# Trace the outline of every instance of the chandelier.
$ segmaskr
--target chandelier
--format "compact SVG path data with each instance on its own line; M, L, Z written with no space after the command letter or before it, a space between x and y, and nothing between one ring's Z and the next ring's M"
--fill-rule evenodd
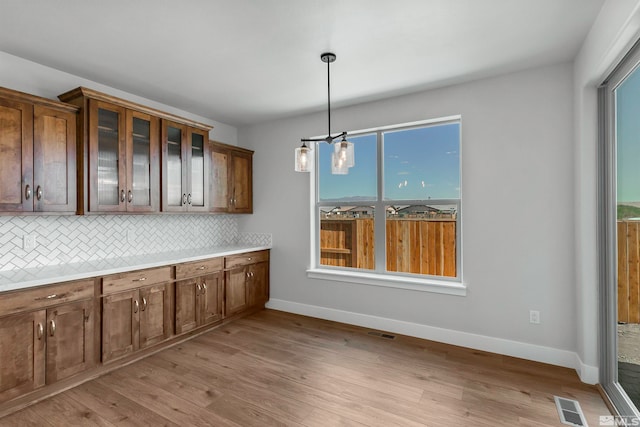
M332 53L328 52L320 55L321 61L327 64L327 81L328 129L327 136L323 138L311 138L301 139L302 145L295 150L295 171L300 172L310 172L312 160L311 159L311 148L306 145L307 142L325 142L330 145L340 138L342 139L335 144L331 159L331 168L332 174L348 174L349 168L354 166L355 163L354 144L346 140L347 132L344 131L334 136L331 135L331 115L330 92L330 64L336 60L336 55Z

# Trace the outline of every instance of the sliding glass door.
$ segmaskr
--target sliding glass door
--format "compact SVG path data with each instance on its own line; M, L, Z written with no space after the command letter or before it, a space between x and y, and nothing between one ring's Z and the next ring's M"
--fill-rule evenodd
M599 241L601 300L601 384L619 413L626 417L637 417L640 404L640 66L640 47L636 45L602 86L599 91L600 151L599 155L600 169L600 237Z

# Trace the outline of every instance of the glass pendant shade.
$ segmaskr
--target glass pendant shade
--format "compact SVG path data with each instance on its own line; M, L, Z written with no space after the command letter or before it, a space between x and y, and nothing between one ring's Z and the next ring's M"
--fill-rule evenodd
M331 157L331 173L335 175L344 175L348 174L348 167L346 162L334 151Z
M311 165L312 161L311 156L312 156L310 148L309 149L304 142L301 147L296 148L295 153L295 172L310 172Z
M350 142L343 138L341 142L335 143L334 152L346 166L348 168L355 166L355 161L354 144Z

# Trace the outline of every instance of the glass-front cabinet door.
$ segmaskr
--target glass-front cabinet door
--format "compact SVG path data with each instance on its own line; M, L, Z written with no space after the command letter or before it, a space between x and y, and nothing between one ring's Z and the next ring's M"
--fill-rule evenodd
M126 211L126 173L125 116L125 108L99 101L89 100L89 210L95 212Z
M169 121L163 121L162 174L162 210L172 212L197 211L206 211L208 207L208 178L209 174L208 163L208 157L209 153L207 132Z
M205 211L208 206L208 193L207 189L208 181L206 178L209 176L208 163L205 159L208 160L209 152L208 136L206 132L191 128L188 131L189 135L188 139L190 143L188 148L189 156L189 167L190 171L189 178L187 200L187 210L192 211Z
M182 211L186 210L187 202L187 197L186 160L187 154L185 149L186 145L186 126L168 121L163 121L162 174L162 211Z
M131 110L127 110L127 188L126 195L128 211L141 212L157 212L159 195L159 118Z

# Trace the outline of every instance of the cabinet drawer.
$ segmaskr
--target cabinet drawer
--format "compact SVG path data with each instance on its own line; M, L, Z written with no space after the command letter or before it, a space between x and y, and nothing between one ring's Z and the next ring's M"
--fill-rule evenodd
M84 299L93 298L94 294L94 281L91 279L44 286L30 289L12 291L0 294L0 316L26 311L37 310L72 301Z
M221 271L223 268L223 258L215 258L211 259L181 264L176 266L176 279L178 280L190 277L205 275L212 272Z
M230 269L239 266L257 263L260 262L269 260L269 251L256 251L242 254L234 255L225 257L225 269Z
M157 268L117 274L103 277L102 282L102 292L104 295L113 293L137 288L163 282L172 281L172 268L169 266Z

